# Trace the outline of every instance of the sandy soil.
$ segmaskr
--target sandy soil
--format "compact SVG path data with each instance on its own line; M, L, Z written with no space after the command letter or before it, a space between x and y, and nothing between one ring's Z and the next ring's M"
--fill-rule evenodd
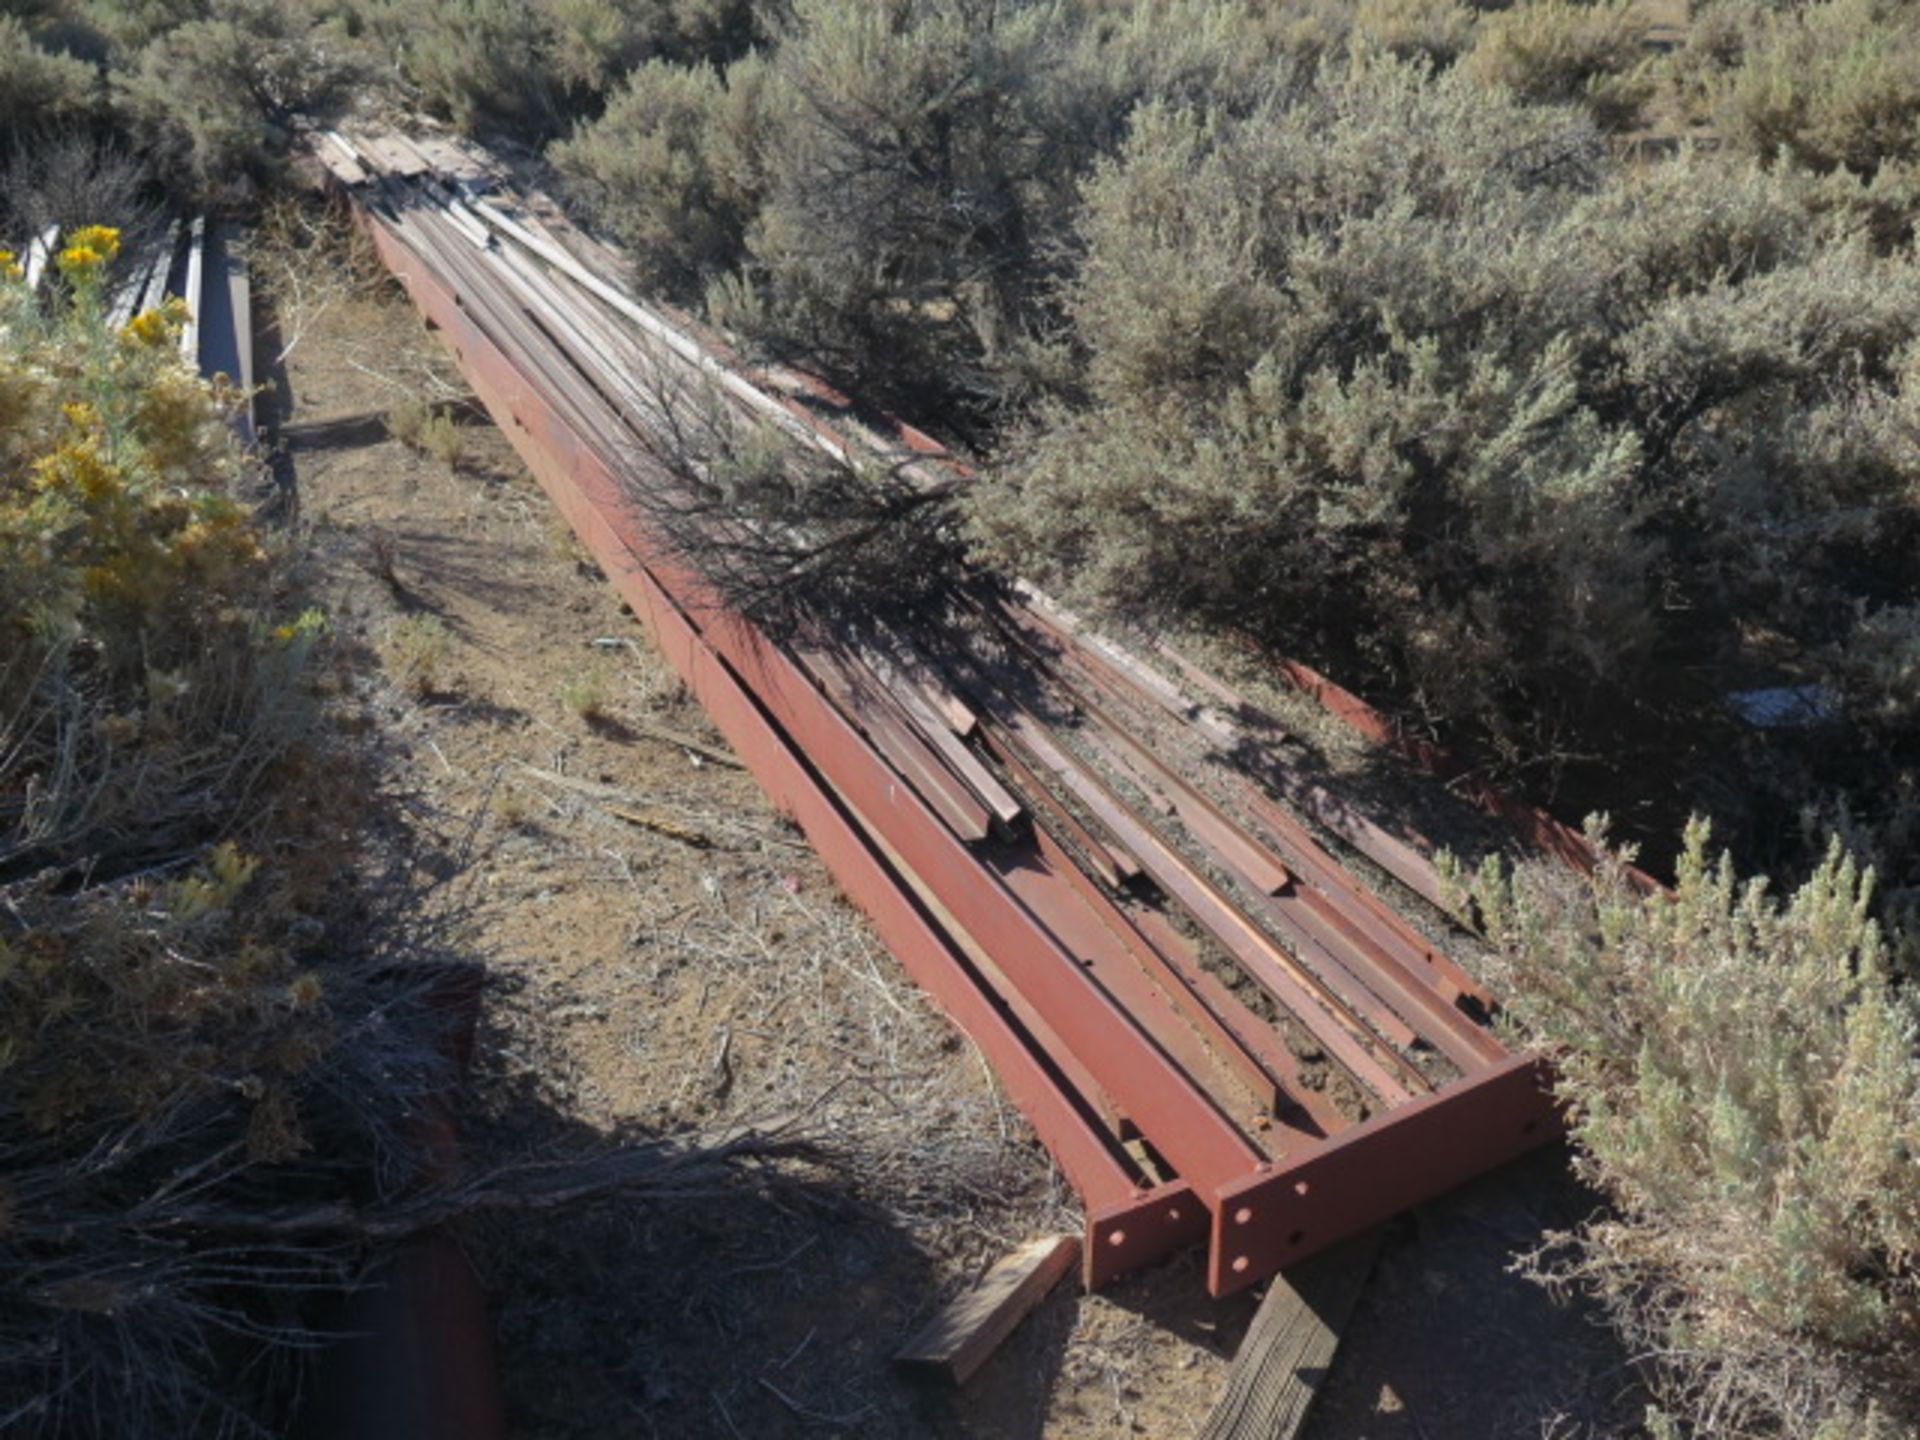
M343 707L400 761L409 823L452 863L467 947L491 969L468 1144L476 1159L568 1155L611 1143L795 1118L821 1136L834 1162L725 1199L499 1220L465 1237L491 1295L516 1437L1027 1436L1194 1435L1214 1400L1255 1300L1209 1301L1195 1255L1090 1297L1060 1289L961 1394L916 1386L890 1369L888 1355L925 1315L1018 1243L1048 1230L1078 1228L1071 1197L974 1052L917 993L744 773L662 736L724 748L576 545L397 292L325 249L262 257L255 271L291 353L270 375L283 482L313 546L318 585L340 643L362 656ZM1503 1271L1508 1258L1585 1205L1551 1155L1481 1183L1395 1228L1309 1433L1318 1439L1627 1434L1638 1406L1604 1332ZM460 423L437 459L390 435L390 412L426 398Z

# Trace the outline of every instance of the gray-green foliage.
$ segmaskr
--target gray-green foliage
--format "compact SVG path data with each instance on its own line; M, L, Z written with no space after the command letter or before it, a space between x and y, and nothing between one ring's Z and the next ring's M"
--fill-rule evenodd
M1078 182L1123 140L1131 114L1144 103L1204 106L1243 115L1356 52L1448 65L1474 47L1480 13L1453 0L1319 0L1255 7L1218 0L895 0L855 6L838 0L797 0L768 12L763 49L714 75L660 62L635 70L602 114L554 151L576 194L637 252L644 267L691 298L709 287L718 318L868 386L879 383L977 414L1007 404L1059 372L1057 285L1071 265ZM1490 48L1489 79L1535 100L1574 94L1608 116L1629 108L1638 43L1622 5L1564 10L1547 2L1542 24L1510 23L1511 42Z
M543 139L562 129L572 117L595 110L603 94L631 68L657 56L689 61L726 59L746 48L758 31L750 0L407 0L360 0L352 7L372 34L392 51L401 74L424 104L467 130L507 129L520 139Z
M1868 176L1885 166L1920 162L1920 8L1906 0L1825 0L1779 9L1721 4L1703 19L1696 47L1695 83L1714 126L1735 146L1770 162L1780 155L1820 170L1843 167Z
M295 123L325 118L344 103L364 64L341 25L318 6L275 0L218 0L196 8L192 17L154 32L115 77L116 98L135 130L171 166L203 187L220 188L285 151Z
M0 140L33 132L35 153L56 134L115 139L142 158L171 187L218 199L232 198L272 170L299 126L330 118L372 68L370 58L351 34L347 9L328 0L47 0L28 23L0 16Z
M993 363L1010 342L1039 267L1034 247L1048 232L1048 216L1068 202L1079 136L1054 124L1057 16L1047 8L991 5L980 0L927 0L859 7L801 0L771 62L775 86L761 167L767 190L747 238L754 262L749 273L774 330L855 377Z
M1920 534L1911 442L1920 270L1910 256L1880 256L1826 182L1690 153L1648 172L1617 169L1582 112L1503 100L1464 76L1374 59L1243 118L1165 107L1142 112L1123 151L1093 176L1080 229L1086 257L1068 294L1089 399L1047 408L1001 480L978 491L978 531L1000 558L1122 609L1196 611L1310 648L1358 649L1381 674L1451 717L1523 715L1533 736L1624 704L1683 656L1699 675L1732 675L1757 630L1812 678L1841 677L1844 657L1916 600L1910 557Z
M98 68L72 56L50 52L38 45L26 22L12 15L0 13L0 145L31 130L81 120L97 110L102 93Z
M727 162L728 112L749 111L760 62L754 58L732 67L725 78L711 66L681 66L654 59L630 73L597 123L554 147L549 155L578 200L615 229L630 248L644 281L676 291L698 290L709 275L730 268L742 251L745 225L754 205L750 175Z
M1869 915L1875 882L1836 846L1812 878L1785 897L1736 878L1730 861L1710 859L1704 823L1687 833L1674 896L1642 899L1612 870L1591 881L1541 869L1510 879L1490 869L1471 887L1504 962L1503 991L1524 1031L1552 1052L1584 1173L1616 1207L1538 1258L1545 1275L1596 1290L1663 1372L1663 1404L1699 1434L1810 1437L1910 1434L1920 1420L1912 1383L1920 1342L1920 1011L1890 970L1887 942Z
M1219 0L1183 0L1175 6L998 4L985 0L892 0L874 5L798 0L768 22L769 46L717 72L659 63L636 70L602 115L553 152L573 191L637 252L644 267L694 297L710 286L720 318L869 387L959 397L977 409L1000 402L1025 386L1070 231L1078 178L1122 135L1127 114L1145 94L1178 94L1244 109L1286 79L1282 26Z
M1596 3L1577 3L1573 0L1533 0L1496 13L1482 25L1467 66L1479 78L1534 103L1585 103L1605 129L1625 129L1634 122L1652 90L1649 59L1644 41L1645 21L1637 0L1600 0Z

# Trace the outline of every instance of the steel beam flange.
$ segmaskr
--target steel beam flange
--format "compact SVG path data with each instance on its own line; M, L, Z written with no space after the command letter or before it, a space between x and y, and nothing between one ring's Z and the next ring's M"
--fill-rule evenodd
M1175 1181L1142 1191L1127 1201L1088 1210L1082 1256L1083 1281L1089 1291L1098 1289L1118 1276L1153 1265L1207 1238L1209 1212L1183 1181Z
M1209 1257L1209 1289L1216 1297L1233 1293L1562 1135L1562 1120L1547 1086L1544 1061L1522 1054L1469 1080L1413 1101L1359 1125L1267 1173L1223 1186L1217 1194Z

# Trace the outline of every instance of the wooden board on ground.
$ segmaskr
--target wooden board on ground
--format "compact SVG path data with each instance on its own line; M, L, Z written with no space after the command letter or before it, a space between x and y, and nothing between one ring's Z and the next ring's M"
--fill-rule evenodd
M1076 1267L1081 1243L1072 1235L1055 1235L1031 1242L995 1266L976 1286L947 1305L895 1356L896 1364L943 1375L956 1384L963 1384L1068 1272Z
M1380 1245L1379 1231L1354 1238L1274 1277L1229 1371L1225 1392L1201 1432L1201 1440L1290 1440L1297 1435L1327 1375L1343 1329L1372 1270Z

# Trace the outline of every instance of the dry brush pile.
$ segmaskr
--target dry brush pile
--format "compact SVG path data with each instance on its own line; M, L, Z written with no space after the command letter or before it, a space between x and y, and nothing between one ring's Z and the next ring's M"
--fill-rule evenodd
M203 384L179 357L179 302L110 329L103 294L120 241L117 231L95 226L70 234L45 298L28 293L16 265L0 281L0 848L0 1367L0 1416L32 1434L238 1429L257 1398L220 1380L253 1340L303 1339L293 1297L348 1281L353 1259L323 1248L251 1243L243 1227L202 1229L188 1217L202 1209L250 1215L284 1184L341 1191L377 1157L405 1154L390 1107L364 1104L386 1086L418 1095L437 1082L439 1067L415 984L381 982L373 971L329 960L316 942L316 899L274 847L295 830L273 812L298 794L292 776L313 726L305 672L322 628L315 616L281 615L275 555L239 498L249 469L226 424L231 397Z

